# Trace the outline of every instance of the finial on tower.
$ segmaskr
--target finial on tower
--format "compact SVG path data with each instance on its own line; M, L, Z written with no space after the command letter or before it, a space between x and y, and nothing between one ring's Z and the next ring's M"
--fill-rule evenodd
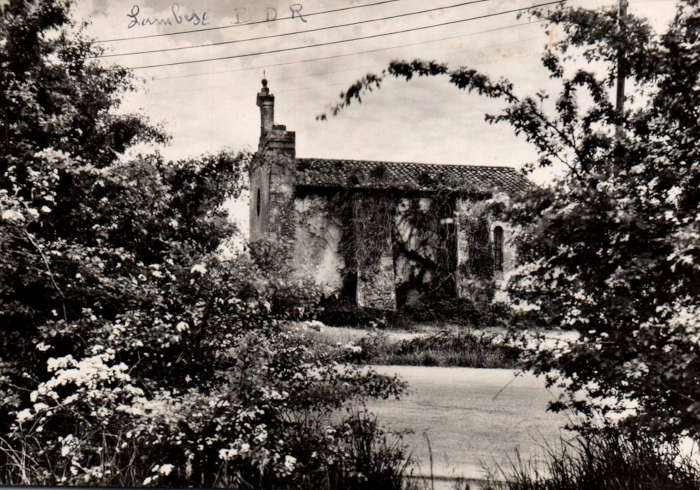
M274 124L274 95L270 94L270 90L267 86L268 82L266 78L262 78L262 88L257 96L257 104L261 109L261 135L265 135L270 130L271 130ZM265 71L263 75L265 77Z

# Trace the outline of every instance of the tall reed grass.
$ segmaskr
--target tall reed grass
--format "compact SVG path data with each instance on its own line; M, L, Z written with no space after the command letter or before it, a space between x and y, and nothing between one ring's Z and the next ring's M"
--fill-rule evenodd
M490 473L485 490L698 490L700 486L700 470L691 455L683 454L677 445L662 443L657 439L641 434L628 435L619 432L612 434L599 434L580 436L571 441L562 441L558 448L546 447L544 461L523 461L517 453L509 468L498 467Z

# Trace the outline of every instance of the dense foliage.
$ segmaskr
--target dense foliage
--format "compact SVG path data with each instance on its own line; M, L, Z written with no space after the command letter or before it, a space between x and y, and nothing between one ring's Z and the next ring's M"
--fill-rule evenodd
M474 301L468 298L456 298L433 297L426 295L412 303L403 305L395 311L391 311L358 307L353 299L329 297L321 303L322 307L316 317L328 326L349 327L364 329L375 326L381 329L410 330L418 324L433 323L447 323L462 327L487 328L489 327L515 325L523 329L529 327L540 326L531 315L524 315L507 304L500 302Z
M509 290L513 300L538 311L549 324L581 332L579 341L557 349L543 349L531 361L531 367L566 387L566 395L553 408L573 408L584 413L621 411L635 403L637 414L626 420L671 437L684 434L700 439L700 359L698 355L700 332L700 7L697 0L682 0L667 31L656 35L646 21L610 8L595 10L564 6L534 14L558 26L566 36L544 53L542 60L552 79L561 83L561 91L552 101L544 91L524 98L516 94L512 82L493 79L471 68L451 69L441 63L416 60L393 62L384 74L367 76L348 89L334 113L382 82L384 77L445 76L456 87L505 101L507 109L487 121L508 123L538 149L540 167L557 163L567 169L565 175L549 186L498 204L505 216L523 229L517 241L522 266L510 275ZM628 82L625 110L619 110L610 99L617 75L619 58Z
M404 456L394 446L379 447L381 432L371 418L359 415L330 421L331 412L365 398L399 395L402 384L369 371L337 365L333 349L314 348L301 330L289 327L289 320L302 320L312 313L320 297L315 287L289 275L276 246L263 242L251 253L224 259L219 249L237 232L221 205L241 192L248 154L228 152L187 161L165 162L157 153L128 159L124 153L138 143L162 144L168 138L141 115L117 113L122 96L133 87L128 71L100 66L92 57L100 52L70 19L70 3L64 0L11 1L2 6L0 21L0 92L3 132L0 170L0 482L32 484L173 485L352 488L374 478L388 486ZM352 451L359 440L368 451Z

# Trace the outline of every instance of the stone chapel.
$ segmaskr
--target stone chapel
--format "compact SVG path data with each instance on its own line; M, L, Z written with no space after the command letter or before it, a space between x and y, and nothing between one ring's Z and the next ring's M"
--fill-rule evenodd
M295 149L295 133L274 122L274 97L264 79L256 100L261 112L261 131L258 149L250 165L250 242L264 237L292 242L294 269L308 275L327 290L353 298L358 306L390 310L427 294L458 297L473 296L485 282L499 281L515 263L515 251L509 240L509 225L485 216L483 202L498 192L510 194L526 191L533 184L512 168L474 165L454 165L298 158Z

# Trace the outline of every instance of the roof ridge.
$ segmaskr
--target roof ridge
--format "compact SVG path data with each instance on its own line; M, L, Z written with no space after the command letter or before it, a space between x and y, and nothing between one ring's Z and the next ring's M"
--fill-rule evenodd
M410 165L426 165L440 167L458 167L462 168L465 167L498 169L506 169L516 171L515 167L509 166L505 166L462 164L422 163L424 162L401 162L391 161L369 160L343 159L309 157L305 158L296 158L297 161L302 160L328 161L329 162L350 162L374 164L387 164Z

